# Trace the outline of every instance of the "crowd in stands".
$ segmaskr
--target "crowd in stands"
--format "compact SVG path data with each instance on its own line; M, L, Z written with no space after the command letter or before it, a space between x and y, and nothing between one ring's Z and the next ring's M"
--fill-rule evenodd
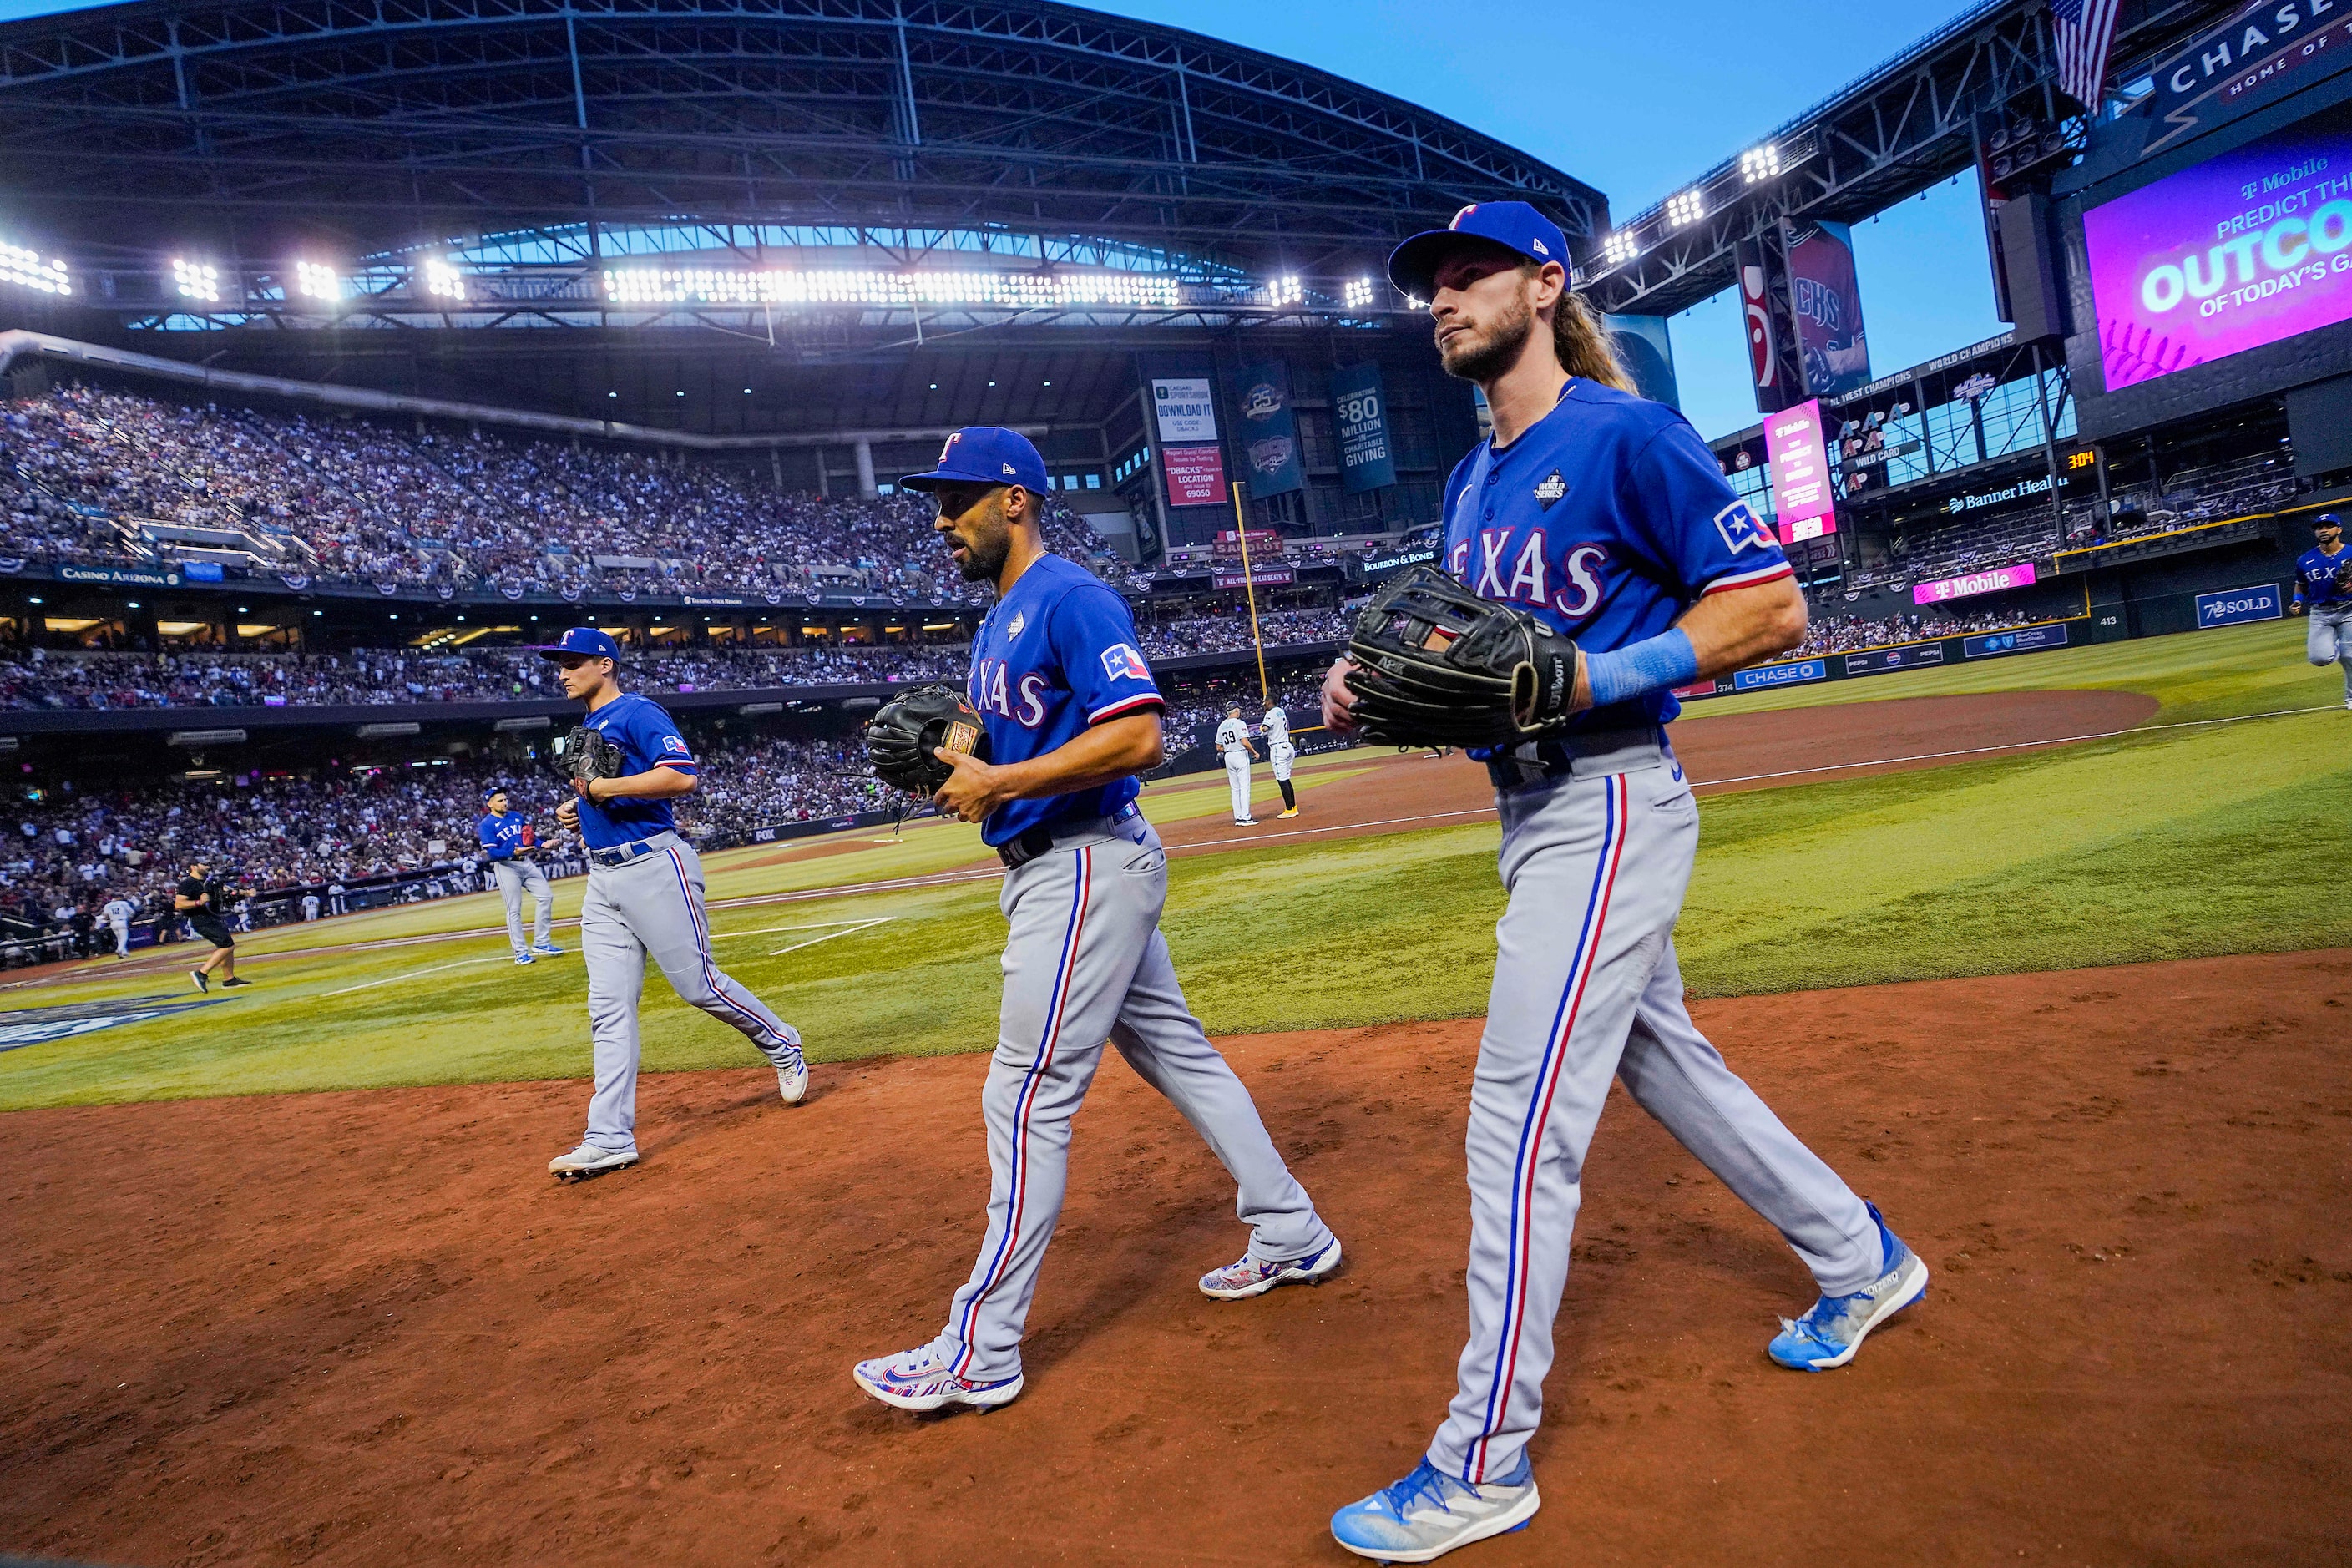
M1900 615L1880 618L1815 615L1801 646L1780 658L1797 658L2006 629L2046 617L2010 612L1986 611L1969 615Z
M1159 658L1245 649L1252 646L1251 625L1245 610L1237 608L1228 612L1178 617L1141 628L1147 655ZM1262 611L1258 618L1259 637L1266 647L1345 641L1353 624L1354 615L1336 608L1316 608Z
M28 560L118 563L185 558L217 560L310 578L338 579L415 590L497 588L520 593L809 594L834 588L924 603L982 603L986 588L962 581L931 527L935 509L919 495L835 500L788 491L702 465L478 434L458 438L407 433L363 421L176 404L78 386L0 405L0 554ZM1047 514L1047 543L1124 588L1142 583L1077 514L1054 502Z

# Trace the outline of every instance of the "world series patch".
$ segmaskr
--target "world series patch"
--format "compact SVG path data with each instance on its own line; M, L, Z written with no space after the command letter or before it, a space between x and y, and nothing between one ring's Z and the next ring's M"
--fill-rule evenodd
M1568 493L1568 486L1560 470L1556 468L1546 478L1535 486L1533 493L1543 510L1547 511Z

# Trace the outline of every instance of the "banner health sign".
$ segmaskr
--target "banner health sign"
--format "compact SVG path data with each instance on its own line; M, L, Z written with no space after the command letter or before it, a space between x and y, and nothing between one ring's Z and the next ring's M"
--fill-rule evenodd
M1333 374L1330 387L1339 446L1343 489L1352 494L1394 486L1395 468L1390 439L1381 373L1377 363L1343 367Z
M1791 543L1835 531L1831 477L1818 400L1808 400L1764 420L1777 517L1783 543Z
M2352 319L2352 104L2327 111L2085 212L2085 240L2105 384L2109 392Z
M2197 623L2200 628L2281 618L2284 611L2277 585L2268 584L2199 595L2195 598Z
M1822 221L1803 226L1787 225L1784 231L1791 313L1807 392L1814 397L1837 398L1859 390L1873 380L1848 225Z
M2035 567L2029 562L1916 584L1913 589L1915 605L1926 605L1968 596L2031 585L2036 581Z
M1278 360L1244 368L1240 402L1243 442L1252 498L1258 500L1305 489L1287 365Z

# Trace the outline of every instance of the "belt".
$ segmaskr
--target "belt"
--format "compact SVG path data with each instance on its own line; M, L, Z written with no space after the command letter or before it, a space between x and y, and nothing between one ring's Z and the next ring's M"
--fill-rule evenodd
M588 849L587 858L593 866L603 868L614 868L682 843L675 833L665 832L653 837L614 847Z
M1139 815L1139 807L1132 801L1112 815L1057 825L1041 824L1029 828L1016 837L996 847L1001 860L1008 869L1014 869L1050 852L1058 844L1107 832Z
M1555 781L1567 776L1582 777L1628 773L1664 763L1663 730L1653 726L1572 733L1560 739L1526 743L1489 759L1486 765L1494 786L1500 791Z

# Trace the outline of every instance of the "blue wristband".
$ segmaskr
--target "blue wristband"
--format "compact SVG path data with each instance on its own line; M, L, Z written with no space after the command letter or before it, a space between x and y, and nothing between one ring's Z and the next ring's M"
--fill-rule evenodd
M1628 647L1585 655L1587 679L1593 706L1599 708L1630 700L1669 687L1689 684L1697 678L1698 663L1693 643L1681 628L1676 627Z

